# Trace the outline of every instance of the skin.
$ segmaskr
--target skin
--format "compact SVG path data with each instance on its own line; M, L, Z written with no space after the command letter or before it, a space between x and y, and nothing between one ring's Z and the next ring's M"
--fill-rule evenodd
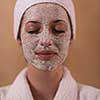
M70 24L66 11L61 7L57 5L53 4L39 4L29 8L25 13L22 21L21 28L21 35L20 33L21 38L21 42L24 55L26 60L27 60L28 66L27 76L31 89L33 95L36 100L53 100L53 99L55 95L60 81L63 75L63 69L64 69L63 65L62 65L64 61L68 54L69 44L70 46L71 31ZM41 53L42 51L42 55Z

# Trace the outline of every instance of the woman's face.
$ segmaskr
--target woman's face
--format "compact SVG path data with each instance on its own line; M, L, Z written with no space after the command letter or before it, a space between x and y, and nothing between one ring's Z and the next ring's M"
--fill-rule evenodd
M21 38L22 46L25 58L27 60L28 64L30 64L34 67L40 70L47 71L51 71L55 69L62 64L67 56L69 45L70 44L71 32L70 24L66 11L61 7L57 5L53 4L39 4L34 6L33 6L28 9L25 13L22 21L21 30L21 35L20 33Z

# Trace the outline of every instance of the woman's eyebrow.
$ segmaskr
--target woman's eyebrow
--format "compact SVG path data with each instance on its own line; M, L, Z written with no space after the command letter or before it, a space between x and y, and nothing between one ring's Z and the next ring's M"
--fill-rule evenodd
M31 23L35 23L36 24L41 22L35 21L29 21L27 22L26 23L26 24Z
M65 20L63 20L57 19L59 20L55 20L49 23L56 23L61 22L66 23ZM27 24L31 23L36 24L41 24L41 22L37 21L29 21L25 23Z
M64 22L65 24L65 21L63 20L58 19L58 20L53 21L53 23Z

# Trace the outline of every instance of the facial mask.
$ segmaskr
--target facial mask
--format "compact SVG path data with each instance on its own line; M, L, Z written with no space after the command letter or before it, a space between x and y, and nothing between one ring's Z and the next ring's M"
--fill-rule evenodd
M21 32L22 47L23 49L24 55L28 63L34 65L32 66L40 70L47 71L51 71L55 69L62 64L67 56L69 47L71 34L70 25L68 18L68 17L65 10L57 5L49 4L41 4L34 6L33 6L26 11L28 12L25 13L22 25ZM60 19L60 21L56 22L53 21L57 20ZM59 31L65 31L60 33ZM30 22L27 24L25 23ZM36 31L40 30L39 31L39 32ZM47 7L48 9L45 8ZM35 24L34 22L35 19ZM36 13L37 12L39 13ZM35 13L37 14L34 14ZM55 30L57 31L54 31Z

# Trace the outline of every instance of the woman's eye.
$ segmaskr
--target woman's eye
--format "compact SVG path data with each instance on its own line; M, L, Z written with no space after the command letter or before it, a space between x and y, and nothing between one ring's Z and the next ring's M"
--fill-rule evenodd
M60 23L55 24L52 28L54 29L52 29L55 35L59 35L63 33L65 33L66 29L66 25L60 22Z
M40 29L36 29L38 30L29 30L28 33L31 34L36 34L40 33Z
M66 30L62 29L58 28L60 29L53 28L52 31L54 35L58 36L65 33Z
M55 35L59 35L65 33L66 30L65 30L61 28L53 28L53 30L52 30Z
M54 29L53 31L57 33L65 33L65 31L63 30L58 30Z
M26 32L30 34L37 34L41 32L41 25L37 23L28 23L27 25L26 23L25 30Z

